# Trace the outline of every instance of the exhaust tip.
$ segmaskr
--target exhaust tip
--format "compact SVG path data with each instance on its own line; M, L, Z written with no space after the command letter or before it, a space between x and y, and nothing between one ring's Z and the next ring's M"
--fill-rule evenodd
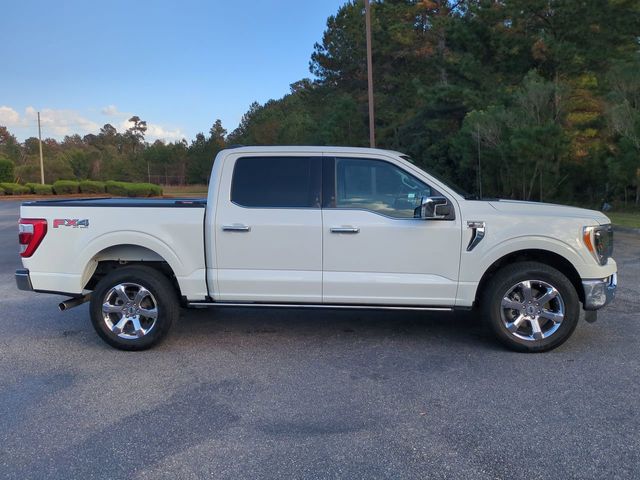
M59 311L65 311L80 305L86 302L90 299L90 294L88 294L83 296L71 298L58 304Z

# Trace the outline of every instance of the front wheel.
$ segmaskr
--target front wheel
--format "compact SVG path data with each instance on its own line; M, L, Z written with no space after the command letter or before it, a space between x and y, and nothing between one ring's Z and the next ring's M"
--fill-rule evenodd
M483 317L500 341L511 349L526 352L541 352L550 350L559 346L569 338L575 329L579 319L580 305L578 296L573 285L565 275L550 266L536 262L520 262L503 268L497 272L484 292L481 299L481 306Z
M131 266L116 269L99 281L91 297L90 311L92 324L99 336L109 345L122 350L145 350L157 344L168 332L170 328L179 315L177 292L167 277L155 269L144 266Z

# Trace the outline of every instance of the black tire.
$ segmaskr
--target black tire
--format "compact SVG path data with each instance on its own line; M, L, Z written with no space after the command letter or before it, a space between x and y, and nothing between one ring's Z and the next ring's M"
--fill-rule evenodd
M571 336L577 325L580 313L580 302L574 286L564 274L548 265L536 262L519 262L502 268L492 277L481 296L480 305L482 316L499 341L511 349L522 352L542 352L551 350L561 345ZM544 294L549 291L550 286L556 290L554 297L546 303L536 302L536 298L545 301ZM505 298L513 301L502 304ZM529 297L526 290L532 293ZM534 322L537 326L534 330Z
M167 334L179 315L179 304L177 291L167 277L156 269L145 266L125 266L112 271L99 281L91 296L90 309L92 325L100 337L111 346L121 350L136 351L148 349L160 342ZM103 305L108 305L107 309L115 311L103 312ZM123 293L131 300L127 303L124 299ZM136 305L138 294L141 298ZM136 331L136 324L140 329ZM148 313L147 317L142 313Z

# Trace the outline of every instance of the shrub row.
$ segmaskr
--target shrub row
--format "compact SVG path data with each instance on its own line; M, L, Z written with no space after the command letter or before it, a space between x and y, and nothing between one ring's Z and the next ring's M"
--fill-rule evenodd
M41 195L49 195L53 194L53 189L52 185L33 183L26 183L24 187L28 187L31 193Z
M3 189L5 194L10 195L21 195L30 193L30 189L28 187L15 183L11 183L8 182L4 183L0 183L0 188Z
M106 192L117 196L140 197L149 197L162 195L162 189L157 185L146 183L134 183L111 181L107 181L105 185Z
M79 189L81 193L98 194L105 193L105 182L86 180L84 180L79 183Z
M97 194L106 193L117 196L136 197L149 197L162 195L162 189L160 186L148 183L137 183L110 181L104 182L86 180L80 182L72 180L58 180L52 185L45 185L34 183L28 183L24 185L6 182L0 184L0 195L22 195L26 194L49 195L55 194L59 195L85 193L88 194Z
M71 180L59 180L53 183L53 187L54 193L58 195L63 194L75 194L79 193L79 182Z

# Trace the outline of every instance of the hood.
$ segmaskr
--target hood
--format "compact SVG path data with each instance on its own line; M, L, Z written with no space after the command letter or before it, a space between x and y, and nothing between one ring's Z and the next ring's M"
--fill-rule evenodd
M497 201L490 201L489 203L495 210L509 214L545 217L564 217L584 219L600 224L606 224L610 223L609 217L598 211L562 205L543 203L522 201L510 200L501 200Z

